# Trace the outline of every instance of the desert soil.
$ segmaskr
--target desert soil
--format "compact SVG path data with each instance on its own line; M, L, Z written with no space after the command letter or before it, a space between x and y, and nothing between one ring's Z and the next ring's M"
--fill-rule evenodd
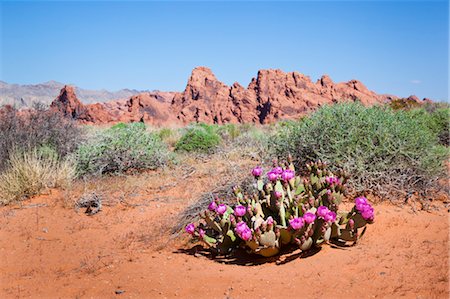
M416 205L375 204L376 222L370 226L360 243L353 247L340 249L325 245L321 250L302 255L295 251L279 259L263 260L254 256L231 259L214 259L197 244L189 243L184 235L173 238L168 230L176 221L175 216L203 193L220 184L216 176L223 174L230 165L196 161L191 168L153 172L130 177L108 178L93 182L77 183L67 191L51 190L45 194L23 202L21 206L15 205L0 208L0 298L449 298L449 214L442 201L433 201L427 211L416 209ZM96 190L106 196L102 211L92 217L73 208L73 201L87 190ZM172 180L176 172L180 179Z

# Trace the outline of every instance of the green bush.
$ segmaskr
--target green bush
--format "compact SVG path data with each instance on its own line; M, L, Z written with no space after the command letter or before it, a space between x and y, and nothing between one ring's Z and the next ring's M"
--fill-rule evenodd
M107 173L121 173L134 170L155 169L166 164L169 158L169 153L166 146L156 134L146 131L146 126L142 123L133 123L131 124L119 124L99 133L95 136L89 139L85 144L81 145L76 153L77 168L79 175L99 175Z
M443 164L448 154L448 149L438 143L438 134L434 128L428 114L416 111L397 111L384 107L373 107L367 108L358 103L346 103L330 106L324 106L308 117L301 120L294 125L281 130L275 137L270 140L270 147L279 157L290 153L301 164L319 159L341 167L352 176L350 183L356 193L367 189L375 193L383 196L396 191L424 191L445 174Z
M194 124L196 125L191 125L186 128L182 136L178 141L175 146L175 151L195 152L211 152L218 147L221 141L221 137L219 136L217 126L204 124Z
M443 108L438 108L429 110L423 108L410 110L405 112L420 121L426 126L435 134L437 135L440 144L448 146L449 144L449 126L450 112L450 108L445 108L441 107Z

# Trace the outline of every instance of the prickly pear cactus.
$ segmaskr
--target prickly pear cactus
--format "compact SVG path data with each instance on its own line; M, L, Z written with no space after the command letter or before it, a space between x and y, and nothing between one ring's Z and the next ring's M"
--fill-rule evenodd
M245 194L238 188L234 188L235 203L230 205L223 203L218 197L210 203L206 210L200 213L200 220L198 224L190 223L185 230L194 237L202 241L220 254L227 254L239 246L244 247L250 252L268 257L280 253L280 247L295 243L300 249L305 251L311 248L331 241L339 244L354 245L364 233L367 225L373 223L374 217L374 210L366 198L362 197L355 198L355 205L350 212L342 212L337 210L346 192L345 185L348 178L344 173L333 173L327 169L327 164L320 161L306 164L301 176L297 174L292 162L289 158L285 163L274 162L273 168L265 174L261 167L257 167L252 170L252 174L256 179L254 195Z

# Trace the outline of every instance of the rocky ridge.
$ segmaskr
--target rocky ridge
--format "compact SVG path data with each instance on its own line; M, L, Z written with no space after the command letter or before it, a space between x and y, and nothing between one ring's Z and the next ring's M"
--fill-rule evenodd
M322 105L346 101L360 101L365 105L372 105L398 98L394 96L381 95L369 90L361 82L356 80L340 83L334 83L329 76L325 75L313 83L309 77L297 72L290 72L286 73L280 70L260 70L257 75L246 88L237 83L228 86L217 79L210 69L205 67L197 67L193 71L183 92L146 92L131 96L128 100L111 101L106 103L84 104L78 99L73 88L69 86L64 86L59 95L50 106L66 116L84 123L100 123L133 122L140 121L153 125L182 125L194 122L214 123L218 124L231 123L257 123L264 124L283 119L295 119L313 110Z

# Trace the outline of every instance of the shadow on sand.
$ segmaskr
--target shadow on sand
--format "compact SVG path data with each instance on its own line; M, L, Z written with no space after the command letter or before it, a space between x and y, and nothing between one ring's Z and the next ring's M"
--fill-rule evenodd
M246 266L255 266L267 263L274 263L277 265L282 265L290 262L298 258L306 258L314 255L320 251L320 247L311 248L309 251L302 251L295 246L287 246L282 249L279 255L271 257L265 257L255 254L249 254L243 249L238 249L228 255L218 255L211 250L200 245L197 245L189 249L180 249L174 252L177 253L199 256L202 256L219 263Z

